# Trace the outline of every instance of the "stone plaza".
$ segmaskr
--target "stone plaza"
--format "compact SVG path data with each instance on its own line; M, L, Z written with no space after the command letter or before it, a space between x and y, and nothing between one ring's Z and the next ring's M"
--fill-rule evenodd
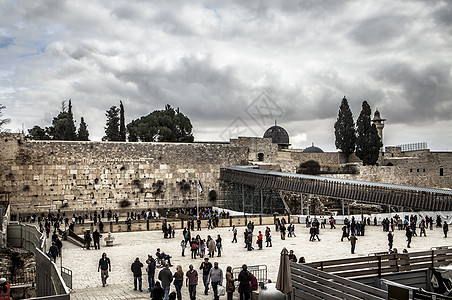
M104 234L102 238L102 245L100 250L86 250L64 241L62 262L63 266L72 270L73 274L73 289L71 295L72 299L149 299L147 275L143 266L143 292L133 291L133 277L130 267L135 258L139 257L144 264L148 254L155 256L156 249L159 248L166 253L171 255L171 271L174 272L177 265L181 265L185 273L191 263L200 272L197 293L197 299L213 299L213 293L210 289L208 297L203 294L202 275L199 270L202 258L190 259L190 249L185 249L185 257L181 257L181 250L182 230L176 230L175 239L164 239L161 231L149 231L114 233L114 247L105 247ZM296 224L295 229L296 237L287 237L282 241L278 232L274 232L275 226L270 226L273 236L273 247L265 247L265 242L262 250L257 250L257 244L254 251L247 251L244 247L243 234L245 227L238 227L238 243L231 243L232 237L231 227L221 227L209 230L203 227L201 231L195 231L191 233L205 238L210 235L215 239L219 233L223 239L223 247L222 256L211 258L211 262L218 262L224 273L227 266L240 267L243 263L249 266L262 265L267 266L269 280L276 281L280 258L280 253L283 247L294 251L298 259L301 255L309 262L364 256L388 250L387 233L383 231L381 226L367 226L365 235L357 238L356 254L351 254L349 241L341 241L341 225L337 225L335 229L330 229L328 223L325 229L320 229L320 241L309 242L309 229L303 224ZM414 237L408 250L404 230L394 230L394 247L401 252L404 248L411 252L429 250L433 247L446 246L450 244L449 238L444 238L443 229L434 227L433 230L427 230L427 237ZM99 271L97 272L98 262L103 252L106 252L112 263L112 270L106 287L102 287ZM184 283L182 290L182 299L189 299L188 290ZM256 226L254 232L256 237L258 231L265 232L265 226ZM60 266L62 260L58 259L56 264ZM234 298L240 297L236 290ZM176 291L172 284L171 291ZM155 273L157 279L159 270Z

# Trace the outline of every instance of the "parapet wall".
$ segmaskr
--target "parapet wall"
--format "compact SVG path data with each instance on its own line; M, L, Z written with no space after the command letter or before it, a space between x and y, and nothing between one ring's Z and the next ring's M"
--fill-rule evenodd
M0 191L10 192L11 213L38 212L60 209L64 211L91 211L102 209L118 209L125 199L131 203L130 209L139 209L178 206L196 206L197 178L201 180L204 192L199 196L199 205L207 205L207 193L212 189L218 193L218 180L220 167L239 165L248 159L248 148L237 144L221 143L139 143L117 142L74 142L52 141L26 141L16 138L3 138L0 142L1 167L0 176Z

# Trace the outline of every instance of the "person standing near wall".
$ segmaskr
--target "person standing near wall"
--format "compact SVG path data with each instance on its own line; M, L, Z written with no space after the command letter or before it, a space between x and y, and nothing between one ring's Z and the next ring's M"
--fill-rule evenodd
M449 227L446 221L445 220L443 226L444 238L447 238L447 234L449 229L447 228Z
M104 254L103 252L102 257L99 261L98 268L98 273L100 270L101 274L101 278L103 286L104 288L106 284L106 281L109 276L108 272L110 271L111 273L111 264L110 260L107 256L105 252Z
M354 232L353 231L350 238L351 248L351 254L355 254L355 249L356 245L357 237L356 237Z
M388 242L389 250L391 250L393 246L394 233L393 235L392 231L389 231L387 237L388 235Z

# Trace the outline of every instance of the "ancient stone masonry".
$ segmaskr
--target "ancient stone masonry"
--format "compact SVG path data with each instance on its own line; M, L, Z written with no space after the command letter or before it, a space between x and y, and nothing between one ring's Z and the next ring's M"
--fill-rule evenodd
M205 191L200 197L200 205L205 205L207 200L206 194L211 190L218 190L219 169L223 166L239 165L248 159L248 148L237 144L221 143L138 143L116 142L73 142L51 141L26 141L16 135L2 138L0 142L1 171L0 176L0 191L10 192L11 212L39 212L58 209L69 211L91 211L110 208L115 209L121 206L131 209L139 209L178 206L196 206L196 179L200 178Z

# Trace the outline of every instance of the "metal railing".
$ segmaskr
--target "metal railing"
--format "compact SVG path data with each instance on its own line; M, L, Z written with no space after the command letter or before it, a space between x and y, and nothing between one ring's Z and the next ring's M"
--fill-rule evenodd
M267 266L265 265L256 265L254 266L249 266L248 265L247 270L254 275L257 279L258 283L266 283L267 281ZM231 270L235 279L237 279L240 272L241 272L242 268L240 267L236 267Z
M8 226L8 240L9 244L15 247L23 248L31 252L35 255L36 265L36 294L38 298L33 299L49 299L70 300L70 293L61 275L58 271L56 264L52 262L46 254L46 241L45 237L35 226L16 223L10 223ZM71 272L66 272L67 274L71 274Z

